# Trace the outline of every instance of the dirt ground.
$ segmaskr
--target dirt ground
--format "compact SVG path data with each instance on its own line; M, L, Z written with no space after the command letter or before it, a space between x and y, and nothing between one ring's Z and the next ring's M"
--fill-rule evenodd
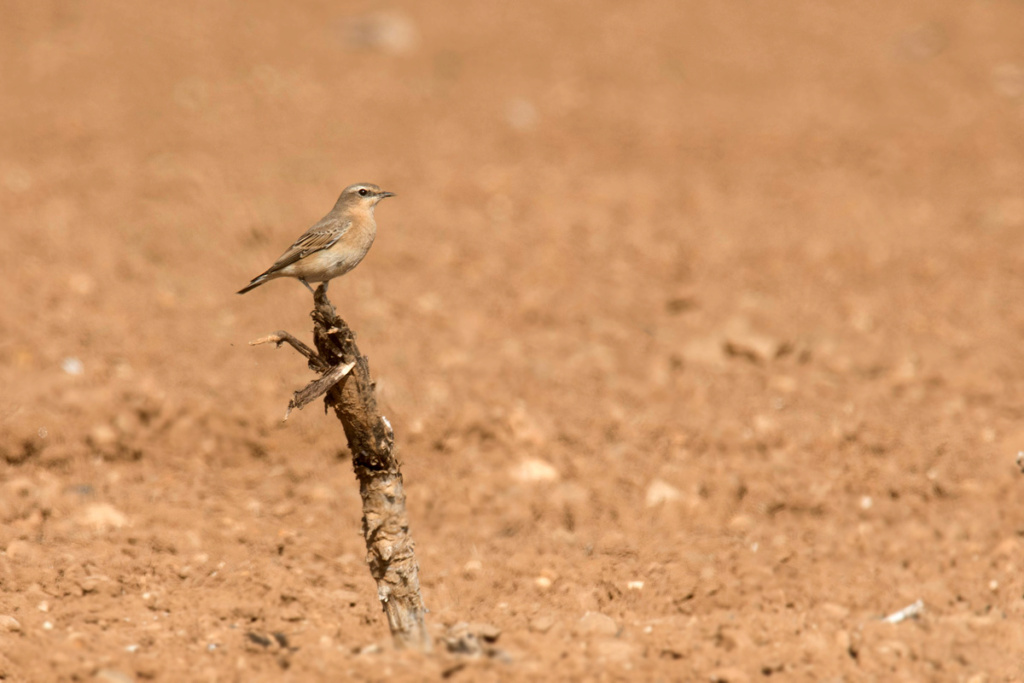
M713 2L687 1L496 3L57 2L0 2L0 681L621 680L808 680L1019 681L1024 679L1024 518L1017 506L1024 479L1014 461L1024 442L1024 6L1017 0ZM378 207L379 238L364 263L330 290L368 356L404 462L409 510L436 647L433 655L392 651L360 536L360 502L340 425L316 404L282 422L288 398L313 376L294 351L246 344L279 328L309 339L311 295L296 281L275 281L240 298L234 293L331 207L342 186L371 181L399 195ZM487 636L475 657L448 652L443 636L453 627ZM896 624L882 619L920 600L923 610Z

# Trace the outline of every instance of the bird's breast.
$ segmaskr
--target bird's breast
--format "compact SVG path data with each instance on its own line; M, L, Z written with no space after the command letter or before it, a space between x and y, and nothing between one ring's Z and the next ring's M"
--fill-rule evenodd
M371 247L375 237L375 226L368 226L368 228L353 230L345 235L336 243L330 247L315 253L302 260L310 262L310 266L319 272L319 276L326 280L341 276L359 264Z

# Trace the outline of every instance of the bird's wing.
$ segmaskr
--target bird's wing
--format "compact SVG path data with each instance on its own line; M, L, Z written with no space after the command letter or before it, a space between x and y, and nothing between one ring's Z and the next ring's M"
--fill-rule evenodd
M311 228L293 243L264 274L273 273L295 263L305 257L315 252L328 248L336 243L351 227L351 221L341 221L325 219Z

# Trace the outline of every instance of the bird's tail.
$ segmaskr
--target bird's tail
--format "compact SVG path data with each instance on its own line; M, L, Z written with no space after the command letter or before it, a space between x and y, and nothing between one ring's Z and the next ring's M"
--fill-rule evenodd
M259 286L265 283L269 279L266 274L261 274L255 278L246 286L237 292L237 294L242 294L246 293Z

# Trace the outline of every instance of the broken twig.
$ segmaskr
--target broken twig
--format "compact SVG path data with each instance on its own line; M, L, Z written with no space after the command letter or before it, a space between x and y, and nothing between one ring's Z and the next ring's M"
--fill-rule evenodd
M303 342L286 331L277 331L277 332L249 342L249 346L254 346L269 343L273 343L279 348L282 343L288 343L300 353L307 358L310 368L315 371L322 372L327 371L330 366L326 365L316 352Z
M343 378L355 367L355 362L342 365L337 365L321 377L311 382L303 389L295 392L288 406L284 419L287 420L291 412L295 408L301 409L310 402L326 393Z

